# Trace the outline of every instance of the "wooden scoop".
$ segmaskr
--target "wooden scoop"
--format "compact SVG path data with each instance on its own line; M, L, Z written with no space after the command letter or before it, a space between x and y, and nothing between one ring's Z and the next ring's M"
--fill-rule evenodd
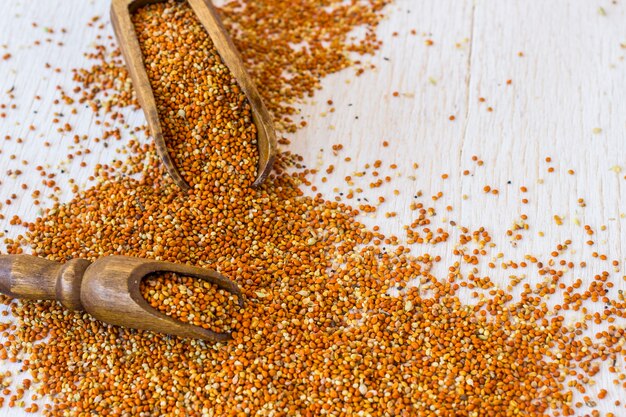
M276 136L272 120L252 80L245 70L244 64L235 46L227 33L210 0L187 0L192 9L207 32L224 63L229 69L248 99L251 106L254 122L257 128L257 140L259 156L256 179L252 186L258 186L265 180L271 170L276 154ZM130 15L139 8L149 4L162 2L165 0L112 0L111 15L114 30L127 66L139 101L145 115L158 152L168 172L181 189L188 190L190 187L180 174L168 152L163 136L155 99L144 65L143 57Z
M115 325L191 338L223 342L231 339L231 333L219 333L176 320L152 308L140 293L140 281L146 276L154 272L172 272L198 278L212 283L238 296L239 305L243 307L243 295L236 284L220 274L212 270L167 262L121 256L110 256L99 259L92 263L82 259L73 259L64 264L29 255L0 255L0 293L16 298L44 300L57 300L68 309L80 311L84 310L98 320Z

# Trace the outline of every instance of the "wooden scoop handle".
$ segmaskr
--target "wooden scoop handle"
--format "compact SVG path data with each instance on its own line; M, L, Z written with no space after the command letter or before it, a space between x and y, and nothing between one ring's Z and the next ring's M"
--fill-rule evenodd
M85 271L92 262L81 259L73 259L63 264L31 255L0 255L0 292L15 298L21 298L43 300L56 300L60 302L67 308L73 310L82 310L83 308L80 298L80 289L83 276Z

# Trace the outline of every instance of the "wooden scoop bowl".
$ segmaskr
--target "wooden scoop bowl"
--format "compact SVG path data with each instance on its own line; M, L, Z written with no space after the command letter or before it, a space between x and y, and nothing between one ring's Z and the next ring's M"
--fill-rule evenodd
M207 32L224 63L229 69L248 99L252 110L253 120L257 128L257 143L259 155L257 174L253 186L258 186L265 180L271 170L277 151L276 136L272 120L252 80L245 70L244 64L236 48L225 29L210 0L187 0L192 9ZM144 65L143 57L131 18L131 14L140 7L150 4L162 2L165 0L112 0L111 15L114 31L130 74L139 102L144 112L158 152L169 174L181 189L187 190L191 187L182 177L168 152L163 136L155 99Z
M44 300L57 300L68 309L80 311L84 310L98 320L115 325L173 335L181 337L223 342L231 339L231 333L219 333L176 320L152 308L140 293L140 281L146 276L154 272L172 272L198 278L212 283L238 296L239 305L243 307L243 295L236 284L220 274L212 270L167 262L121 256L104 257L93 262L81 259L73 259L64 264L29 255L0 255L0 293L16 298Z

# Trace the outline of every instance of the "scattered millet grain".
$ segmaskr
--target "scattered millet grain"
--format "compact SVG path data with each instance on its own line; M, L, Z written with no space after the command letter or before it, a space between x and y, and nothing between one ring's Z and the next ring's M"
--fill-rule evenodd
M574 403L574 394L586 395L601 367L607 367L619 385L624 381L624 328L613 322L623 318L626 305L622 292L610 291L616 278L605 271L588 280L573 280L558 263L568 244L564 244L545 258L528 256L521 263L493 253L495 245L488 231L481 227L473 230L460 226L454 251L459 260L435 275L432 268L442 259L425 253L415 257L394 237L366 227L357 221L358 210L344 204L303 196L301 188L310 173L299 166L299 157L283 153L278 160L274 175L260 188L235 199L224 190L211 191L200 186L184 197L169 181L163 181L162 170L152 148L131 142L132 155L125 165L113 164L98 171L99 184L80 193L68 204L59 204L29 226L28 244L36 254L60 261L78 257L90 259L117 253L213 267L239 283L248 301L238 320L233 343L215 345L107 326L81 313L72 313L51 302L12 302L12 311L21 323L0 325L8 342L0 348L0 358L22 363L22 369L31 373L33 382L13 391L8 405L18 406L26 392L51 396L46 415L357 415L572 415L592 402ZM228 23L242 25L234 35L276 116L289 128L290 101L312 92L322 75L348 65L348 61L337 62L336 49L314 43L315 55L301 57L307 69L300 78L288 78L265 70L291 64L283 56L293 40L323 40L326 32L339 38L361 22L371 31L379 17L376 1L344 8L345 2L327 2L333 8L320 11L318 0L303 0L294 8L292 2L259 0L237 10L237 1L227 6ZM133 105L132 91L125 82L109 84L106 78L123 70L100 63L94 77L84 76L85 99L111 118L114 106ZM437 209L414 203L418 216L407 231L411 246L440 243L452 238L446 229L431 225ZM529 268L533 280L511 277L511 293L478 272L481 265L505 269ZM91 94L102 85L117 102L103 105ZM589 338L584 332L593 323L605 324L605 329ZM461 303L460 292L467 290L476 303ZM200 169L197 178L202 183L214 174ZM8 245L12 254L21 251L21 240ZM545 301L556 298L554 308ZM572 320L567 312L580 314ZM267 46L277 44L277 53Z

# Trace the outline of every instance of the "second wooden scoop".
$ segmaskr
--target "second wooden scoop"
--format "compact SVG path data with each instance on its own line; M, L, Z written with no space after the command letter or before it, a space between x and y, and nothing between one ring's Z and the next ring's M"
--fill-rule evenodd
M212 341L225 341L231 339L230 333L219 333L176 320L152 308L140 293L140 282L147 275L156 272L172 272L198 278L212 283L238 296L239 305L243 307L243 296L236 284L220 274L212 270L167 262L121 256L104 257L93 262L81 259L73 259L64 264L29 255L0 255L0 293L16 298L44 300L57 300L67 308L73 310L83 310L99 320L110 324L185 337L202 339Z
M257 128L257 140L259 156L256 179L252 186L258 186L265 180L271 170L276 154L276 136L272 120L252 80L246 71L243 61L222 23L210 0L186 0L207 32L224 63L229 69L248 99L252 110L253 120ZM182 189L189 190L189 184L183 179L169 153L164 139L156 104L150 82L144 67L143 57L130 14L139 8L149 4L165 2L162 0L112 0L111 15L114 31L126 63L139 101L145 115L158 152L169 174Z

